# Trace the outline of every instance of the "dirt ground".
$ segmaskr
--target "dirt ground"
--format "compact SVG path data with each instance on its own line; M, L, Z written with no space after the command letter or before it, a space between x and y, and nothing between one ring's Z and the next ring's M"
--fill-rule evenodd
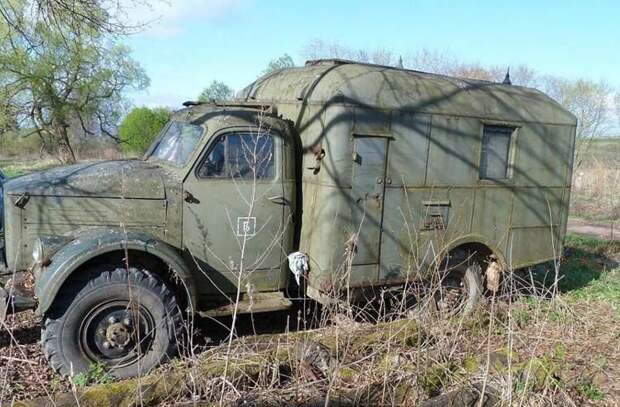
M620 222L597 222L575 219L569 219L567 227L568 232L581 235L593 236L605 240L613 240L620 241Z

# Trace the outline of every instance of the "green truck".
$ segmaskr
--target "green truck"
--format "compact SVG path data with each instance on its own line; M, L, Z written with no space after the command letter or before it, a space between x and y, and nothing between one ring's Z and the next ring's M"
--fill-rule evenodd
M42 318L42 347L53 368L65 376L87 370L92 363L104 363L116 377L130 377L152 368L176 352L185 320L196 314L214 316L247 312L262 312L290 308L289 288L299 286L302 294L324 305L345 295L354 299L370 289L390 289L439 277L457 289L467 312L485 290L496 291L502 273L560 257L566 227L577 119L541 91L508 84L456 78L396 68L337 60L321 60L262 76L229 102L189 103L177 111L143 159L75 164L15 178L4 183L4 235L0 243L0 273L4 282L2 314L32 309Z

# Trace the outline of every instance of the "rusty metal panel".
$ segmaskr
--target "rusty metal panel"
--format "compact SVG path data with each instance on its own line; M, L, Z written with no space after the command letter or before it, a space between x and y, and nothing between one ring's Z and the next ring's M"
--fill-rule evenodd
M328 108L325 113L325 127L321 134L321 142L320 146L313 150L307 158L304 172L311 180L311 182L319 182L326 185L337 185L342 188L351 188L351 173L353 164L351 159L352 149L352 143L351 139L353 127L353 110L347 106L341 105L335 105ZM307 169L319 167L318 177L312 177L314 170Z
M512 229L510 233L510 238L508 242L507 255L507 261L511 267L518 268L528 266L558 257L560 253L559 249L562 244L557 240L557 227L552 228L549 226L538 226L540 227L518 228Z
M516 142L517 148L514 167L514 184L520 186L534 186L538 187L567 186L571 184L570 174L572 166L574 129L566 126L551 126L528 124L519 129Z
M348 271L347 269L344 275L340 276L343 283L341 286L343 288L348 287L366 287L372 285L377 282L378 268L378 264L361 264L359 265L352 265Z
M380 281L395 282L401 281L411 275L415 275L421 267L423 254L423 248L427 243L421 231L420 225L424 216L421 210L413 202L420 202L427 193L420 190L406 191L401 188L388 187L385 193L385 207L383 223Z
M304 230L311 229L311 233L307 234L302 231L302 238L308 235L309 242L302 242L301 248L310 247L307 252L312 259L309 279L312 286L323 292L331 290L334 277L347 261L347 243L357 231L352 222L352 198L350 189L343 189L338 187L321 184L312 186L315 190L315 199L308 204L313 205L312 214L304 224Z
M477 119L457 117L433 116L430 141L428 165L426 181L426 186L461 185L472 185L477 182L479 173L481 122Z
M391 116L391 111L384 111L376 109L360 108L354 108L354 128L353 132L359 134L375 135L378 134L390 134Z
M166 201L158 200L104 198L34 197L31 203L24 208L24 223L29 227L50 227L52 231L55 226L68 226L72 227L91 226L111 226L116 227L165 226L166 216Z
M475 198L475 188L450 188L446 190L448 201L443 205L448 208L447 217L446 238L450 240L467 235L471 232L471 224Z
M514 205L512 219L512 227L521 227L540 226L561 223L561 211L564 188L526 188L520 187L514 189Z
M392 119L392 130L393 140L390 147L388 169L388 185L395 186L424 186L428 156L429 140L431 121L430 115L422 114L415 114L407 112L395 112Z
M407 279L420 278L425 271L426 267L433 262L446 242L446 228L425 228L425 222L429 213L429 206L434 207L437 202L439 208L449 208L450 203L447 189L426 188L416 188L406 189L395 187L387 187L386 192L382 239L380 281L387 283L396 283Z
M492 186L487 185L479 187L475 191L475 201L473 215L471 219L471 233L481 236L494 243L496 247L505 248L511 224L512 203L513 197L513 189L509 186Z

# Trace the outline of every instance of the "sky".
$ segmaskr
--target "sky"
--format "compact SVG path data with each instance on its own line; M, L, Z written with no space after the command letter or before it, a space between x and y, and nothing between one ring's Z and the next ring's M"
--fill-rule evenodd
M571 79L583 77L597 81L604 80L620 88L620 1L577 1L533 0L493 1L333 0L162 0L151 7L133 10L129 17L150 23L147 29L129 37L126 41L133 51L133 57L141 63L151 80L150 89L131 95L135 105L178 107L183 101L196 99L201 90L213 80L221 80L237 91L255 80L271 60L287 53L299 64L303 63L300 53L304 46L316 39L356 48L372 49L382 47L402 56L421 48L450 53L465 62L509 66L524 64L542 73L557 75Z

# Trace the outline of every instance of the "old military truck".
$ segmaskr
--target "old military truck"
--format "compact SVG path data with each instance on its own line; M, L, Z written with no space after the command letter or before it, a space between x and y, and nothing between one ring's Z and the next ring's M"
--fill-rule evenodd
M337 60L322 60L268 74L241 91L234 103L189 103L172 118L143 160L88 163L58 168L9 180L4 186L4 254L1 269L6 281L3 293L9 311L33 307L43 319L42 344L51 365L63 375L83 371L93 362L103 362L115 376L126 377L148 370L175 352L184 318L193 314L214 315L282 309L292 304L284 292L298 276L304 294L324 304L345 290L350 295L372 287L397 287L445 272L470 307L487 285L496 290L499 271L518 268L560 257L567 218L576 124L576 118L544 94L529 88ZM461 259L445 268L435 267L450 258ZM293 254L295 275L290 272L287 256Z

